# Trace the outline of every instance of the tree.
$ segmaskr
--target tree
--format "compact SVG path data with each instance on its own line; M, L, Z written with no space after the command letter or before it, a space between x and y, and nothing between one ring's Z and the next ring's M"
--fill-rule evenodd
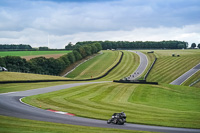
M76 50L81 54L81 55L83 58L87 56L85 49L81 46Z
M48 50L50 48L46 47L39 47L39 50Z
M31 72L38 73L50 73L48 71L48 67L49 63L48 59L44 57L35 57L37 58L32 58L29 62L31 63L29 64L31 68L30 69Z
M199 42L198 47L200 50L200 44Z
M186 47L185 46L184 44L178 44L178 49L182 49Z
M76 60L76 59L73 53L71 52L72 53L68 53L67 56L71 64L75 62Z
M70 41L69 44L66 46L65 47L66 50L73 50L74 48L72 43Z
M25 71L29 71L29 69L28 64L26 60L18 56L5 56L7 57L3 57L4 61L6 66L5 67L9 70L15 71L19 71L24 72Z
M76 59L76 61L83 59L82 58L81 54L76 50L73 50L73 53Z
M94 44L97 48L97 52L101 51L102 49L102 45L98 42L94 43Z
M191 47L194 49L196 46L196 44L194 43L192 43Z
M86 56L90 56L92 54L92 50L91 46L87 45L84 45L83 47L86 53Z
M0 57L0 65L1 67L5 67L6 65L4 59L5 58Z
M67 54L64 55L59 58L59 59L63 60L66 68L67 67L70 65L70 62L68 58Z

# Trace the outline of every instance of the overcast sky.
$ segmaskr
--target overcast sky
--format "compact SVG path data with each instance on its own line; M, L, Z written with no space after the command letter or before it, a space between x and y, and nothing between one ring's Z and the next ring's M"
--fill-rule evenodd
M97 41L101 40L103 41L107 40L114 41L151 41L174 40L186 41L190 44L194 42L196 44L200 43L200 0L0 0L0 44L29 44L34 47L44 46L48 46L48 35L49 37L49 48L62 48L70 42L75 43L79 41Z

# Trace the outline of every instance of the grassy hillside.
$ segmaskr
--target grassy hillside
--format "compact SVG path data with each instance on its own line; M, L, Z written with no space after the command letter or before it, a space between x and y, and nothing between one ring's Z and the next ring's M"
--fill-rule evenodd
M200 89L194 88L190 88L181 86L167 85L142 85L111 83L104 83L100 84L95 84L76 87L69 89L39 95L35 96L27 97L22 100L30 104L39 107L40 104L44 109L50 108L56 110L73 113L79 116L85 117L89 117L108 120L113 113L114 112L119 112L124 111L127 115L127 122L166 126L181 127L196 128L200 128Z
M72 51L1 51L0 54L1 57L8 56L26 56L41 55L56 54L65 54L70 52Z
M151 132L141 131L123 130L118 129L106 128L88 127L84 126L80 126L64 124L55 123L38 121L22 119L12 117L2 116L0 114L0 120L1 118L0 125L0 132L3 133L37 133L67 133L90 133L88 132L95 133L102 133L100 132L109 133L114 133L118 132L123 133L149 133Z
M86 78L97 77L102 75L118 62L119 59L121 55L122 54L118 51L104 51L104 54L103 54L92 59L81 65L66 77L71 78L79 79ZM104 81L109 81L117 79L118 80L124 77L126 77L133 73L137 68L139 64L140 58L139 60L139 56L134 53L126 51L122 51L124 52L124 54L123 58L120 64L114 69L105 77L99 80Z
M137 68L139 65L140 60L138 55L134 53L126 51L122 51L124 52L124 54L123 58L120 64L114 69L105 77L99 80L103 81L116 80L118 80L128 76L134 72Z
M155 54L158 58L158 59L152 70L149 75L147 79L149 81L153 81L163 83L169 83L171 82L183 74L187 71L192 68L200 62L200 50L154 50ZM172 57L173 52L174 54L178 54L181 56L179 57Z
M84 79L91 78L91 75L94 78L102 75L106 72L113 66L117 63L121 55L121 52L119 51L103 51L103 54L97 56L86 62L82 64L73 71L66 76L67 78L80 79Z

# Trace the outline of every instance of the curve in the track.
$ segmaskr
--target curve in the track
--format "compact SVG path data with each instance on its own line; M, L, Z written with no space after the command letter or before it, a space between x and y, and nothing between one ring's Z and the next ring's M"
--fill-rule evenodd
M139 55L140 59L140 63L138 67L134 73L133 73L128 77L126 78L129 80L133 80L139 77L146 69L148 64L148 60L146 55L141 52L137 51L131 51L130 49L130 52L133 52Z
M133 124L127 123L124 125L114 125L110 124L108 125L106 121L102 120L92 119L73 116L64 115L52 112L38 108L29 105L24 103L20 102L20 99L24 97L34 95L56 91L82 85L89 84L100 83L104 83L102 82L88 82L86 83L79 83L60 85L51 87L47 87L43 88L24 91L19 92L15 92L0 94L0 115L12 116L15 117L35 120L53 122L58 123L62 123L76 125L89 126L96 127L113 128L122 129L133 130L137 130L163 132L168 132L173 133L171 132L177 133L200 132L200 129L196 129L178 128L169 127L151 126L147 125Z
M172 82L170 84L176 85L180 85L193 75L200 70L200 63L198 64L194 67L182 75Z

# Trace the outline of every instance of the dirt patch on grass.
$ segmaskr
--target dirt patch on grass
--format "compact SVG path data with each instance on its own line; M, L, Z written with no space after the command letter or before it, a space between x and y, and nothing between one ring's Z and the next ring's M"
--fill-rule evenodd
M41 55L27 56L23 56L21 57L27 60L29 60L33 58L39 57L52 58L56 59L65 54L50 54L48 55Z

